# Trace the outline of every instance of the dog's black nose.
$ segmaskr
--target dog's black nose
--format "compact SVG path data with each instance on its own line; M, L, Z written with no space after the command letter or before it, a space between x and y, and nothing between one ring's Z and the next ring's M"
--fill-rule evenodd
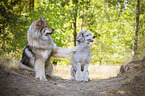
M92 37L95 38L95 36Z
M52 32L54 32L54 29L52 27Z

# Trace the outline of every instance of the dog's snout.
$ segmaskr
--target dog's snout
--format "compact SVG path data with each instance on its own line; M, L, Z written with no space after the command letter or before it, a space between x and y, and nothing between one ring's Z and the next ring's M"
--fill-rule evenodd
M95 38L95 36L92 37Z
M46 33L46 35L49 35L51 33Z
M54 29L52 27L52 32L54 32Z

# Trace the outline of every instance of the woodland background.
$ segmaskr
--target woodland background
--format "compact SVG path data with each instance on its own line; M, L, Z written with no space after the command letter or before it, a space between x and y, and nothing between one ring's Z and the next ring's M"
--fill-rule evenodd
M5 55L9 57L13 58L13 60L20 60L21 58L22 51L27 42L27 30L30 24L42 16L45 16L49 26L55 29L55 31L52 35L53 39L57 46L67 48L71 48L75 46L75 39L79 31L86 29L91 31L96 37L95 42L91 44L92 57L91 64L106 65L119 65L133 59L142 59L145 54L145 24L145 0L1 0L0 3L0 54L4 56ZM64 65L70 64L70 59L61 59L57 60L52 58L52 62ZM136 18L138 19L138 23L137 32L135 27L136 25ZM137 8L137 1L139 1L139 5ZM139 12L138 17L135 13ZM136 48L132 47L136 44ZM135 57L133 54L135 50Z

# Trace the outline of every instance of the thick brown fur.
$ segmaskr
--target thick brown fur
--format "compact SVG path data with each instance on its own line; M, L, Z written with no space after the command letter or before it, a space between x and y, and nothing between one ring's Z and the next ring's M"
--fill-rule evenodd
M41 79L39 80L47 81L46 77L46 73L47 74L52 77L53 75L53 66L50 61L50 60L52 56L56 58L65 58L69 57L69 54L76 51L77 49L76 47L71 49L69 49L58 47L56 45L53 41L52 37L50 36L54 31L54 29L50 28L47 23L45 19L45 16L44 18L40 17L40 18L32 23L29 27L27 34L27 44L23 50L23 53L21 63L22 63L21 65L25 64L26 65L32 67L34 66L35 76L35 77Z

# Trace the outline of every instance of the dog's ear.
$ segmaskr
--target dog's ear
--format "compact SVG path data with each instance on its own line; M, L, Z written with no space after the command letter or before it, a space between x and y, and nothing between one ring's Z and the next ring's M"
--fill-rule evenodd
M42 15L38 20L38 21L42 21Z
M79 34L76 40L82 42L85 40L84 36L82 35L84 34Z
M38 25L38 29L42 24L43 23L42 16L37 20L36 25L37 27Z
M45 21L45 16L43 18Z

